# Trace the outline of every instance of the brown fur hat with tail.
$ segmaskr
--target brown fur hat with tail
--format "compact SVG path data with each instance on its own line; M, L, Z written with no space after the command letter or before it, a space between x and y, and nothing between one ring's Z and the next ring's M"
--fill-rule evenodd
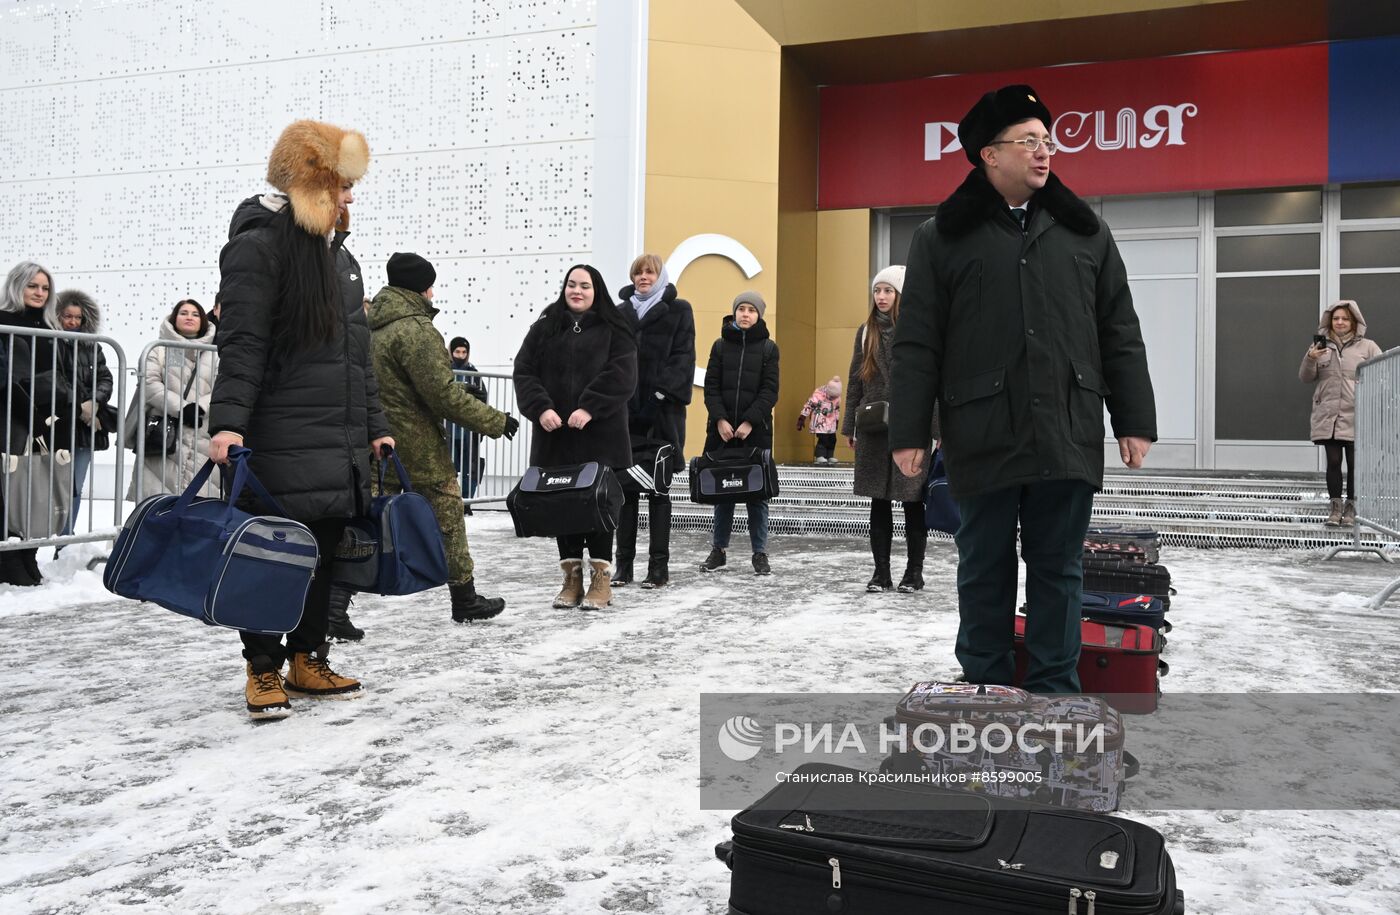
M299 120L286 127L274 146L268 166L267 182L289 197L296 223L311 234L326 235L335 229L348 230L348 212L342 219L338 203L342 183L358 181L366 172L370 160L367 142L362 134L313 120Z

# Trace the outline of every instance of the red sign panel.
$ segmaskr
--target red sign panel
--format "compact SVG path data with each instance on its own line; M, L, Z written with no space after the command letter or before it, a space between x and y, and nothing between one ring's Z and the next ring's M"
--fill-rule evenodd
M964 179L971 166L957 141L956 124L986 90L1023 82L1035 88L1056 118L1051 128L1061 150L1051 161L1052 170L1081 197L1326 183L1328 172L1328 47L1321 44L1280 49L1210 54L924 79L890 84L828 87L821 90L819 207L826 209L928 205L942 202Z

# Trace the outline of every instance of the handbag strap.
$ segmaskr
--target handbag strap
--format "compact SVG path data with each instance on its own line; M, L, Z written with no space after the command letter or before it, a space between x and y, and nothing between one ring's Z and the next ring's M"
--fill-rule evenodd
M400 482L402 492L410 492L414 491L404 467L393 448L385 444L379 464L378 484L380 493L384 493L384 483L387 461L392 460L394 466Z
M249 459L252 453L251 449L235 445L229 448L228 455L229 465L233 467L233 479L229 489L227 518L231 514L243 489L246 485L274 515L285 517L286 513L277 501L261 483L251 469ZM206 460L205 464L196 474L171 511L178 517L186 512L199 492L209 480L216 465L212 460Z

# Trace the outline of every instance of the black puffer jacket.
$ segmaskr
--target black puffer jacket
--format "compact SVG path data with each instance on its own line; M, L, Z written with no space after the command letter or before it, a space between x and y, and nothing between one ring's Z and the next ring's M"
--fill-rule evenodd
M116 429L117 412L109 403L113 392L114 383L101 345L87 340L65 340L59 342L58 349L60 405L63 409L57 422L55 435L58 448L69 448L75 432L78 445L100 451L110 448L110 433ZM91 427L82 421L81 415L72 415L67 408L71 405L78 408L87 400L94 400L94 412L99 418L101 427L94 432Z
M210 409L209 432L238 431L253 452L252 469L293 519L304 521L362 515L369 501L369 448L371 440L391 434L380 406L370 356L369 330L363 311L364 285L359 265L344 247L345 232L332 238L344 320L331 342L272 365L272 331L284 263L275 242L274 219L291 218L283 197L251 197L238 206L230 227L230 240L220 253L222 312L218 331L219 367Z
M779 352L776 343L772 342L765 322L761 318L745 332L735 323L727 323L711 348L705 376L705 403L708 413L705 452L714 451L726 446L717 430L717 420L726 419L736 429L747 420L754 430L742 443L745 447L772 448L772 411L779 395Z
M637 385L637 351L634 337L609 325L592 309L561 330L547 314L531 326L514 363L514 380L520 412L534 424L529 461L535 466L552 467L596 461L613 468L630 467L632 459L626 407ZM552 408L567 425L548 433L538 425L541 414ZM567 426L568 417L580 407L593 417L580 431Z

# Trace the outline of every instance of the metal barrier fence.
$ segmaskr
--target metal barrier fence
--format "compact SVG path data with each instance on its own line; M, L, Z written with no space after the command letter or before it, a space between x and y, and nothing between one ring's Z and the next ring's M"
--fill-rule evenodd
M445 423L454 465L458 472L465 503L476 504L503 501L528 467L532 424L519 415L512 376L492 373L456 371L455 376L476 397L494 408L515 416L521 420L520 428L512 440L488 438L452 423Z
M138 365L137 393L127 408L123 423L135 452L130 501L138 504L146 497L154 494L183 492L207 459L208 421L199 402L201 391L211 391L217 374L217 348L213 345L187 341L157 340L144 347ZM217 476L206 488L205 495L217 495L218 481ZM172 366L169 354L172 350L180 353L180 361ZM199 411L185 409L192 403ZM185 356L188 351L196 353L193 357Z
M1373 552L1389 563L1390 559L1379 545L1361 543L1361 529L1367 528L1390 538L1400 538L1400 348L1394 348L1362 364L1358 370L1356 394L1356 440L1355 447L1357 498L1357 515L1352 544L1331 548L1323 558L1330 559L1342 552ZM1400 587L1399 577L1372 598L1368 605L1378 610Z
M104 433L108 446L117 449L116 480L122 479L125 437L119 409L126 395L126 356L118 343L110 337L89 333L0 326L0 352L5 358L0 380L3 384L3 427L0 431L0 494L0 551L110 539L122 522L122 505L119 491L113 505L112 529L100 529L94 512L95 466L92 460ZM87 495L88 533L73 533L83 493ZM97 394L104 371L113 390L107 401L99 400ZM103 353L103 346L115 353L115 373Z

